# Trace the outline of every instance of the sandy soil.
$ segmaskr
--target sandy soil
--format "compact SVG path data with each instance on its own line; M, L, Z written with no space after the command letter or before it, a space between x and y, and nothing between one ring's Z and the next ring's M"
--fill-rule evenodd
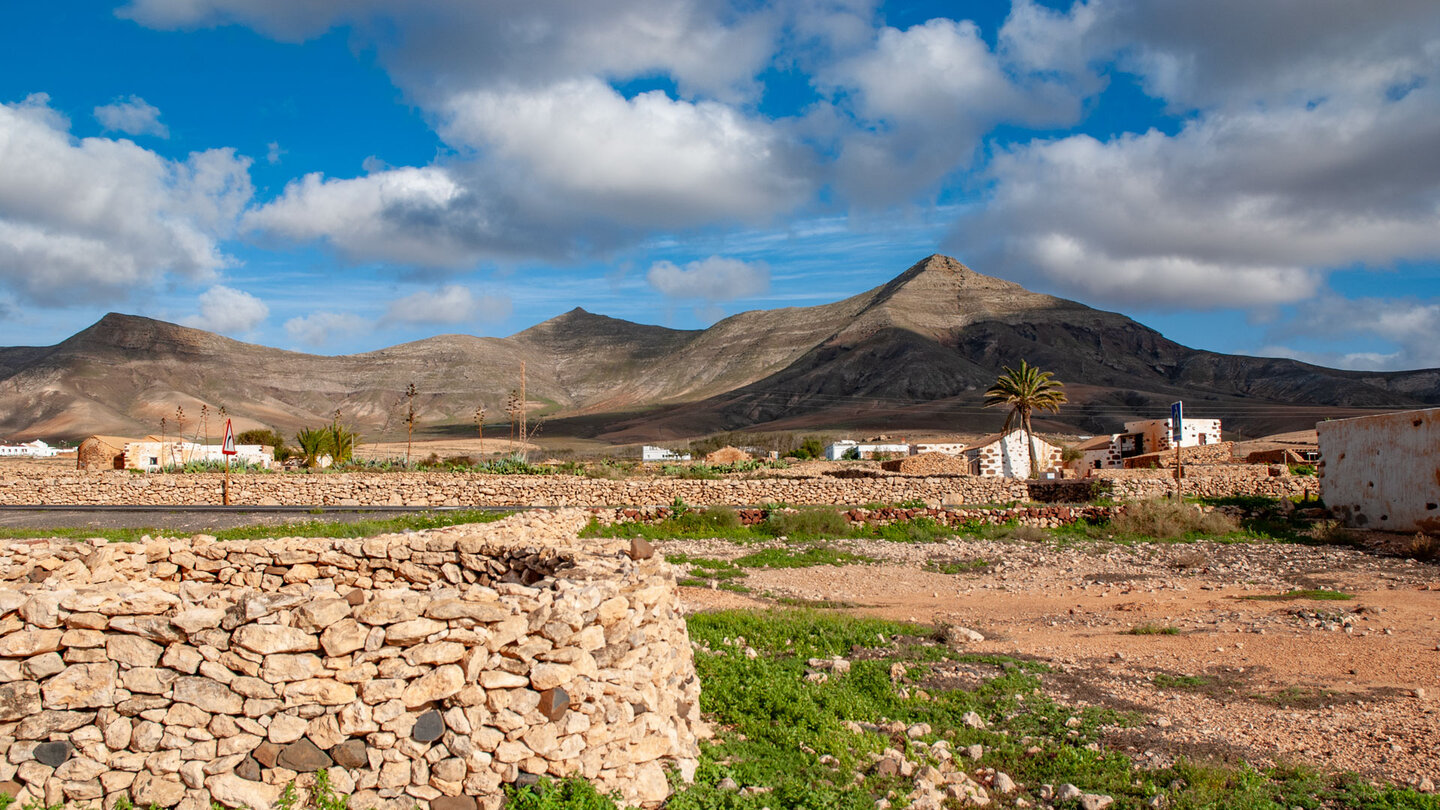
M1144 724L1116 733L1107 743L1145 762L1164 764L1181 755L1260 764L1289 761L1372 774L1410 785L1440 772L1440 566L1353 550L1282 545L1155 545L1070 548L1020 543L968 542L905 545L860 541L834 545L881 560L867 565L755 571L745 582L758 594L849 603L847 610L895 619L968 626L987 636L973 651L1033 657L1057 668L1044 681L1056 698L1140 713ZM683 596L691 609L761 606L768 601L718 590L686 588ZM662 543L661 551L730 558L756 550L717 540ZM1350 601L1260 600L1246 598L1320 586L1355 595ZM924 569L937 563L979 560L990 565L979 573L946 574ZM1134 635L1128 631L1143 624L1177 628L1176 635ZM1204 679L1179 686L1166 679L1186 676Z

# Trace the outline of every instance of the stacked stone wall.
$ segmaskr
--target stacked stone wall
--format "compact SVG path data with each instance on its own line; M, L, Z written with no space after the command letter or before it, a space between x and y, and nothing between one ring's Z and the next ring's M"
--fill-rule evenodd
M620 541L575 539L589 514L566 510L513 516L499 523L367 538L208 542L203 537L143 544L13 541L0 548L0 779L21 801L112 806L122 795L139 805L209 810L212 800L228 807L269 808L292 781L302 792L322 768L355 808L464 810L501 805L501 784L577 773L632 803L656 803L668 794L666 767L693 774L701 734L698 684L672 571L663 561Z
M690 505L751 505L780 502L803 505L849 505L917 500L948 505L1000 503L1031 500L1029 481L985 476L955 475L914 476L885 474L862 478L780 477L697 480L658 478L612 480L567 476L511 476L420 472L376 474L249 474L232 476L231 501L235 505L422 506L622 506L671 504L677 497ZM0 504L129 505L221 504L223 474L141 474L118 472L73 472L57 475L0 477ZM1314 477L1292 476L1282 467L1237 465L1186 468L1185 492L1206 495L1303 495L1317 489ZM1091 477L1116 481L1119 497L1159 497L1173 490L1173 480L1166 472L1150 470L1092 470Z

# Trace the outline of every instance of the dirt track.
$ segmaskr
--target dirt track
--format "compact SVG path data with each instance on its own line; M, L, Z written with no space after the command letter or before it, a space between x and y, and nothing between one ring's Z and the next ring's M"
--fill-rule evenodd
M1115 733L1109 744L1141 760L1162 763L1181 755L1265 764L1290 760L1380 776L1409 785L1440 775L1440 566L1345 549L1278 545L1151 545L1062 549L1040 544L986 542L902 545L866 541L835 543L836 547L883 560L874 564L753 571L744 582L757 594L848 603L844 609L896 619L971 627L987 637L973 651L1035 657L1057 667L1045 684L1057 698L1141 713L1143 725ZM685 588L686 603L695 609L762 605L768 602L720 590ZM662 543L662 552L731 558L755 550L715 540ZM1349 601L1265 600L1245 598L1321 586L1355 595ZM979 573L945 574L923 569L928 563L978 560L990 565ZM1177 634L1134 635L1131 629L1141 625L1176 628Z

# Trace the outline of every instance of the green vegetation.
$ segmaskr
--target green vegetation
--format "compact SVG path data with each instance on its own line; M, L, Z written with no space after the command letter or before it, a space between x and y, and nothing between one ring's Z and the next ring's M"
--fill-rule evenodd
M1010 407L1002 430L1008 434L1017 424L1023 430L1029 455L1031 478L1039 478L1040 467L1033 438L1032 415L1037 410L1057 413L1061 405L1067 402L1062 383L1052 380L1053 374L1030 366L1022 359L1018 369L1004 368L1004 372L985 393L985 407Z
M351 522L323 521L319 520L278 524L264 524L216 530L207 532L219 540L249 540L282 537L316 537L345 538L374 536L378 534L437 528L461 524L493 522L507 516L510 512L464 511L420 512L392 518L362 520ZM151 536L185 534L151 527L139 528L103 529L83 527L36 530L0 527L0 538L9 539L57 538L72 539L104 538L113 541L135 541L146 535Z
M931 558L924 563L923 570L950 575L983 573L989 570L991 564L982 558L977 558L965 560L951 559Z
M1162 673L1154 676L1152 682L1156 687L1174 689L1201 689L1213 686L1217 683L1210 676L1198 675L1194 676L1188 675L1171 675Z
M695 614L688 622L702 686L701 707L717 736L703 745L694 784L676 783L667 810L759 810L763 807L872 810L878 798L903 807L913 781L875 769L872 755L894 746L920 767L940 762L917 743L947 742L960 768L971 774L983 767L1002 771L1024 786L1016 797L1037 805L1039 785L1070 783L1087 792L1113 796L1117 809L1134 810L1152 805L1179 810L1277 810L1343 807L1361 810L1440 810L1440 797L1389 785L1378 786L1355 774L1336 775L1287 764L1269 768L1221 766L1182 760L1170 767L1146 769L1102 745L1107 729L1136 720L1104 709L1069 707L1049 699L1039 688L1049 669L1042 664L998 655L962 655L932 640L931 628L813 611L782 610L763 612L731 611ZM580 778L505 788L507 807L517 810L615 810L617 803ZM322 776L305 797L289 785L283 798L283 810L344 810L346 802ZM830 671L821 682L806 681L809 658L848 658L849 672ZM1157 687L1202 689L1213 682L1205 676L1156 676ZM961 689L942 679L957 666L980 676ZM915 742L882 726L894 722L901 728L924 723ZM973 743L982 746L982 758L972 762L960 753ZM981 717L983 729L964 722L969 711Z
M336 421L329 425L318 428L305 428L296 433L295 439L298 449L297 454L306 468L318 467L320 456L329 455L334 464L341 464L352 460L359 436Z
M1110 527L1116 534L1165 540L1234 536L1241 527L1235 520L1220 512L1203 512L1191 504L1169 500L1157 499L1134 503L1122 513L1110 521Z
M797 568L824 565L838 566L842 565L875 562L873 558L862 555L839 551L825 546L811 546L803 549L771 548L737 558L733 563L744 568Z
M1178 635L1180 632L1178 628L1171 626L1166 626L1151 624L1143 624L1132 627L1127 633L1131 635Z
M225 472L227 468L226 461L217 459L191 460L181 466L164 467L163 472L168 473L204 473ZM235 457L230 460L228 469L233 474L268 474L274 471L266 466L252 464L242 459Z
M291 450L286 444L284 437L279 433L271 429L255 429L242 432L236 437L237 444L272 446L275 460L283 460L289 457Z
M1298 589L1278 594L1250 595L1239 597L1246 600L1273 601L1287 601L1304 599L1322 601L1347 601L1353 599L1353 595L1338 591L1319 589Z

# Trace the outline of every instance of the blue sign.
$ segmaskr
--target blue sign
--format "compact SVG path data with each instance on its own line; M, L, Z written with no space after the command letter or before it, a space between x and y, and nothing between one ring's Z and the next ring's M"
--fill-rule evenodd
M1172 443L1177 447L1181 445L1183 434L1182 424L1183 422L1183 411L1182 402L1178 401L1171 405L1171 414L1170 419L1172 427Z

